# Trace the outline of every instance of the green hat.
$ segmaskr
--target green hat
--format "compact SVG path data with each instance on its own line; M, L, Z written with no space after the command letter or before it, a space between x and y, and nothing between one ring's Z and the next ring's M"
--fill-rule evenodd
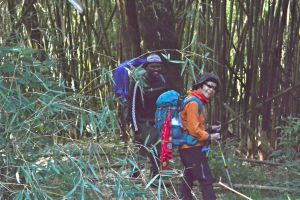
M216 90L217 88L217 91L220 86L220 80L218 76L213 72L209 72L211 73L204 73L200 78L192 87L193 90L195 90L200 86L204 84L206 82L212 81L213 82L217 84Z

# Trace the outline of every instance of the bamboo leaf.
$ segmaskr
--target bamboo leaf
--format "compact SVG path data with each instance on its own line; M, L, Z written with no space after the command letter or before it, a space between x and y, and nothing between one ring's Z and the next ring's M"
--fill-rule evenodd
M29 192L26 191L25 194L25 199L27 200L31 200L32 198L30 196Z
M184 64L185 62L181 60L170 60L169 62L177 64Z
M98 181L100 181L98 176L93 166L93 164L92 166L89 162L88 165L88 166L93 175L96 179Z
M100 194L101 194L102 197L103 195L103 194L95 185L90 182L86 180L85 183L94 191Z
M55 164L50 161L47 163L50 165L51 169L53 169L55 173L60 174L61 174L60 171Z
M72 190L67 193L66 198L68 198L72 196L80 185L81 185L82 181L81 177L78 182L76 184L72 189Z
M145 188L146 189L148 189L153 183L160 175L158 174L156 174L148 183Z
M139 167L136 162L132 161L131 159L127 159L127 160L133 167L134 168L139 169Z
M83 127L86 125L83 113L81 113L80 116L80 134L82 137L83 133Z
M186 69L189 65L189 61L187 58L184 62L183 66L182 67L180 75L182 76L184 73Z
M85 187L86 183L84 179L81 184L81 198L79 199L84 200L85 198Z
M21 184L20 183L20 180L19 171L18 169L16 173L16 177L17 183Z
M24 193L25 192L22 191L18 192L16 198L15 196L14 200L23 200L24 198L23 197Z
M166 54L162 53L160 54L168 61L170 61L170 54Z

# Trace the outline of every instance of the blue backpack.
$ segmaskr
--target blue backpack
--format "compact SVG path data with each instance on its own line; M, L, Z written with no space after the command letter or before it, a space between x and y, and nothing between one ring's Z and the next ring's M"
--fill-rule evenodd
M186 144L192 146L198 143L197 139L183 130L180 113L183 109L185 105L192 101L197 102L200 114L203 107L202 101L196 97L192 97L186 98L182 97L179 93L173 90L170 90L160 95L156 102L157 109L155 115L155 126L161 135L168 112L171 111L171 132L173 144L175 146L180 146Z
M141 66L147 62L146 59L142 58L133 58L133 59L125 61L122 63L115 69L113 77L114 81L114 92L117 97L119 97L122 102L124 102L128 101L129 93L129 71L133 69Z

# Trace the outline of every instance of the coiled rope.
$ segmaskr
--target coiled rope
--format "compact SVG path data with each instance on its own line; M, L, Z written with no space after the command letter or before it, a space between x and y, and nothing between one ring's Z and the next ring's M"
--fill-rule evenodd
M139 81L137 81L134 87L133 93L132 106L132 115L133 123L134 131L138 131L138 128L136 120L136 114L135 109L136 111L135 107L136 99L136 94Z

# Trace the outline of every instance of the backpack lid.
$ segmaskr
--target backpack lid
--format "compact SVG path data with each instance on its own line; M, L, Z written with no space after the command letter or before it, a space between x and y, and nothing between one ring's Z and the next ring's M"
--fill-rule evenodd
M147 64L147 60L144 58L134 58L128 61L126 61L124 62L125 66L127 64L131 66L132 67L138 67L145 64L146 62Z
M163 106L177 106L178 104L179 99L180 101L180 94L174 90L170 90L164 93L159 96L156 102L156 105L160 107Z

